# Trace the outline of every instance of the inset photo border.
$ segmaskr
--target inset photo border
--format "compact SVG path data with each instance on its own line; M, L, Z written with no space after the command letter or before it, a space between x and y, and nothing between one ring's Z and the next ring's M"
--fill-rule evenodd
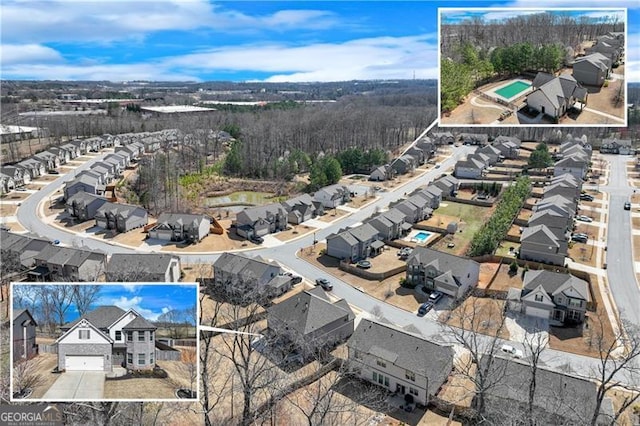
M12 402L46 401L51 402L82 401L136 401L193 402L198 400L200 371L198 330L199 288L197 283L21 283L11 283L11 338L10 359L11 370L10 389Z
M622 127L627 125L627 81L625 70L628 22L626 8L554 8L548 9L526 8L438 8L439 60L438 106L440 127L534 126L563 127Z

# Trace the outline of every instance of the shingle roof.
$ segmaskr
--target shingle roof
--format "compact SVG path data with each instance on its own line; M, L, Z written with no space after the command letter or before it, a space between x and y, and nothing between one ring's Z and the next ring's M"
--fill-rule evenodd
M454 277L460 277L466 273L468 269L468 265L476 263L474 260L457 256L425 247L416 247L408 258L407 261L407 265L414 265L421 264L425 266L430 265L434 266L440 272L445 273L450 271Z
M252 258L241 254L227 253L223 253L214 263L214 267L233 275L245 276L252 278L257 278L262 276L266 270L274 266L279 267L278 263L272 262L268 262L260 257Z
M138 253L132 254L115 253L111 257L106 268L106 273L124 276L130 275L136 277L141 274L152 273L152 274L163 273L167 271L172 260L178 259L176 255L156 253L142 254Z
M67 323L60 327L64 330L72 327L82 319L86 319L98 328L104 329L110 326L127 312L116 306L110 305L105 306L100 306L81 317L73 321Z
M543 244L552 244L557 247L559 246L558 238L549 229L546 225L543 224L525 228L521 236L521 242L531 242Z
M438 344L390 325L377 322L363 318L347 344L351 348L361 352L374 355L393 363L397 366L429 378L428 383L429 393L433 395L445 381L452 369L454 352L452 347Z
M591 300L587 282L570 274L560 273L544 270L530 270L525 273L523 281L523 289L530 291L541 285L547 293L554 295L565 292L571 292L567 296L575 297L579 297L587 301ZM569 291L572 287L575 291Z
M122 329L125 330L134 330L138 329L147 330L154 330L158 328L152 324L141 316L137 316L135 319L125 325Z
M125 218L136 216L141 217L147 216L147 211L143 208L138 206L118 203L107 202L96 211L96 215L104 215L110 213L116 215L120 215Z

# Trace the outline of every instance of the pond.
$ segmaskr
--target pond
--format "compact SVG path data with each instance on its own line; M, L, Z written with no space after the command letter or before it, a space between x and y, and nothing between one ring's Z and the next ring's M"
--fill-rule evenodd
M231 205L235 204L242 205L263 205L276 202L279 202L287 198L285 197L275 197L272 193L248 191L238 191L227 195L214 197L207 197L206 202L208 207L213 207L221 205Z

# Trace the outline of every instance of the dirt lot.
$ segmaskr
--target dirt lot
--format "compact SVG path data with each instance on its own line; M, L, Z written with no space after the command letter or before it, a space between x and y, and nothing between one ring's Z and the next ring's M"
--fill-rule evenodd
M620 102L617 108L613 103L613 99L618 92L620 87L624 85L624 80L614 80L608 82L608 87L603 87L596 91L594 88L589 88L587 107L601 112L613 115L623 119L626 105L625 101ZM590 122L594 124L612 124L612 120L602 122L602 120L608 120L604 117L598 116L601 121L596 123ZM615 73L624 75L624 66L622 65L612 71ZM560 73L571 75L572 71L571 69L565 69ZM589 123L581 119L576 120L581 123ZM624 87L623 89L623 96L624 94Z
M489 287L493 290L503 290L505 291L512 287L520 289L523 288L522 273L523 269L519 267L517 273L513 275L509 273L509 264L501 264L498 273L493 281Z
M494 335L497 331L501 339L509 340L509 330L504 326L498 331L500 325L496 318L499 318L504 308L505 301L488 298L481 298L470 296L461 303L458 307L451 311L446 311L441 314L439 320L453 326L460 327L463 325L468 330L475 330L482 334Z
M611 342L614 337L613 330L606 314L598 281L596 275L591 275L590 278L597 307L596 312L587 312L587 318L584 329L580 327L575 328L567 327L550 327L549 340L549 346L553 349L594 357L598 355L597 346L598 335L604 336L604 342Z
M454 369L438 393L438 397L462 407L470 407L475 393L475 384L461 371L467 371L471 374L475 374L475 366L471 365L468 369L464 363L471 363L469 353L460 356L455 360Z

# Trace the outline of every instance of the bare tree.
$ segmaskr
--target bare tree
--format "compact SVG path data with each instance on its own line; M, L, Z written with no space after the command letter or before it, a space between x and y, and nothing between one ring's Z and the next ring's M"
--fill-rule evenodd
M34 388L42 384L43 382L43 377L36 372L42 363L42 359L37 357L34 358L19 360L13 363L13 391L14 397L21 398L25 396L25 392Z
M527 419L530 426L536 426L536 420L534 414L536 389L537 383L537 374L541 356L546 348L548 343L548 333L540 329L536 326L533 330L527 330L524 341L525 354L529 362L530 373L531 373L528 389Z
M90 308L93 303L97 300L101 287L100 285L76 285L78 284L72 286L72 294L73 301L80 316L83 316Z
M57 325L63 325L65 322L65 316L73 301L74 292L72 286L68 284L54 284L47 286L43 286L45 291L47 292L50 299L52 308L57 320Z

